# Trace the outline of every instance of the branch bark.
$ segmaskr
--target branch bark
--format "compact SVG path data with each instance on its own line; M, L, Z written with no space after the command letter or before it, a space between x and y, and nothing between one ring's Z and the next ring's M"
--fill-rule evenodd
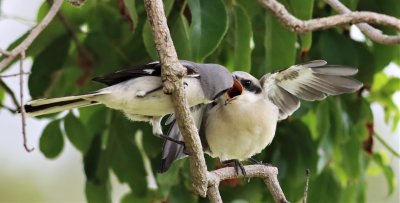
M400 36L392 36L383 34L381 30L375 28L366 23L360 23L355 25L361 30L362 34L363 33L370 39L373 41L380 43L389 45L394 44L399 44L400 42ZM337 0L326 0L327 3L337 12L341 14L342 14L353 12L349 9L339 1Z
M211 202L222 202L218 189L219 183L224 180L236 178L248 178L255 177L262 178L273 198L275 202L282 203L286 203L288 202L279 184L277 177L278 173L278 169L275 167L263 165L248 165L244 167L247 173L246 177L241 174L237 174L233 167L228 167L219 169L208 173L209 185L209 189L208 194Z
M391 27L399 31L400 31L400 19L390 16L373 12L364 11L358 12L348 12L343 14L332 16L314 19L308 20L301 20L297 18L287 11L287 9L280 3L275 0L258 0L260 4L270 11L280 22L290 30L297 33L301 34L312 31L331 28L336 26L348 24L368 23L373 24L378 24ZM394 40L394 43L400 43L400 42Z
M6 51L8 52L2 51L7 54L5 58L1 61L0 62L0 71L4 69L7 66L18 56L24 53L26 50L32 43L36 38L47 26L52 20L59 10L63 2L63 0L54 0L54 2L51 7L48 13L47 14L39 24L34 28L32 30L28 36L16 47L11 51Z
M162 78L164 86L164 92L171 95L175 110L175 115L187 149L190 155L189 157L190 165L194 188L197 194L204 197L206 196L207 188L207 169L199 136L192 117L188 108L187 101L182 82L182 77L186 74L185 70L179 62L176 51L171 38L163 8L163 4L161 0L145 0L145 6L152 31L153 36L160 59L162 66Z

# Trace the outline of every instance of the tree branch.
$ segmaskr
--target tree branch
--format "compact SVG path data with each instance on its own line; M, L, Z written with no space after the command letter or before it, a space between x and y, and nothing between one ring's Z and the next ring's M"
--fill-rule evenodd
M263 165L248 165L244 167L247 174L245 177L243 174L237 174L233 167L228 167L219 169L208 173L209 185L209 189L208 194L211 202L222 202L218 189L216 189L221 181L228 179L237 178L244 178L242 177L248 178L255 177L262 178L267 186L275 202L284 203L288 202L279 184L277 177L278 173L278 169L275 167Z
M369 23L374 24L378 24L391 27L399 31L400 31L400 19L390 16L373 12L364 11L358 12L353 12L332 16L314 19L308 20L301 20L297 18L287 11L287 9L280 3L275 0L258 0L260 4L270 11L280 22L290 30L297 33L302 34L308 32L317 30L326 29L337 26L347 24Z
M21 73L17 73L9 74L4 74L0 75L0 78L4 78L11 77L19 76L21 74L25 75L29 75L32 73L30 72L25 72Z
M5 92L10 96L12 101L15 106L16 110L17 108L18 110L19 104L18 100L15 94L7 84L0 78L0 87L2 87Z
M366 23L358 23L360 24L356 24L356 25L367 37L373 41L380 43L389 45L392 44L399 44L400 42L400 36L392 36L383 34L381 30L375 28ZM353 12L349 9L339 1L337 0L326 0L327 3L336 11L341 14L342 14Z
M31 152L35 149L33 148L29 148L27 143L26 128L26 115L25 108L23 108L24 101L23 84L23 76L24 78L23 69L23 61L25 58L25 53L23 50L20 55L20 73L19 78L20 84L19 82L20 90L20 108L19 108L21 115L22 132L23 138L23 145L26 151L29 152Z
M11 51L7 52L2 51L4 52L2 53L7 53L6 56L8 56L1 61L0 62L0 71L4 69L7 66L18 56L25 52L26 50L32 43L36 38L46 27L51 21L54 17L60 8L62 4L63 0L54 0L54 2L51 7L48 13L47 14L39 24L34 28L32 30L28 36L16 47Z
M144 0L149 22L151 26L153 36L160 59L162 66L162 75L161 75L164 85L164 92L171 95L175 110L175 115L187 149L190 155L189 157L191 172L193 180L193 185L196 192L198 195L205 197L207 189L207 171L202 148L198 133L188 107L187 101L182 82L182 78L185 74L185 70L179 62L177 56L169 31L163 7L163 2L160 0Z

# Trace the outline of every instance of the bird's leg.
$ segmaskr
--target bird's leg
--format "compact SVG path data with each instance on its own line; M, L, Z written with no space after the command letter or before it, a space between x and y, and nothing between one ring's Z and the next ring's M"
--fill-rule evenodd
M172 142L180 145L183 145L184 149L186 148L185 146L185 142L183 141L174 139L163 134L161 134L157 136L159 136L159 137Z
M222 163L227 165L229 164L233 164L233 166L237 175L239 175L239 169L240 169L243 175L246 176L247 174L243 165L238 159L232 159L228 160L222 161Z
M163 139L170 141L176 144L184 146L183 147L183 153L187 155L191 155L187 152L185 142L183 141L174 139L163 134L158 134L160 135L156 135Z

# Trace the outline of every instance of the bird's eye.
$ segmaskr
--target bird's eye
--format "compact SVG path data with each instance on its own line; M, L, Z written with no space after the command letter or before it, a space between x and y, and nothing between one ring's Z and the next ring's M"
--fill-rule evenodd
M252 85L252 82L249 80L243 80L242 83L243 86L248 87Z

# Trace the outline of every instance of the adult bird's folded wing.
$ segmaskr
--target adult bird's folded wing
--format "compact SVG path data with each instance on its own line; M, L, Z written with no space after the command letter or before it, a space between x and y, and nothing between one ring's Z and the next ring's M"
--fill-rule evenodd
M299 108L300 103L299 98L308 101L323 100L328 96L354 92L358 90L362 87L362 83L349 77L354 75L359 71L355 68L337 65L327 65L326 61L321 60L317 60L301 64L292 66L287 69L274 73L263 76L260 81L266 95L270 100L280 108L280 120L285 118L290 115Z

